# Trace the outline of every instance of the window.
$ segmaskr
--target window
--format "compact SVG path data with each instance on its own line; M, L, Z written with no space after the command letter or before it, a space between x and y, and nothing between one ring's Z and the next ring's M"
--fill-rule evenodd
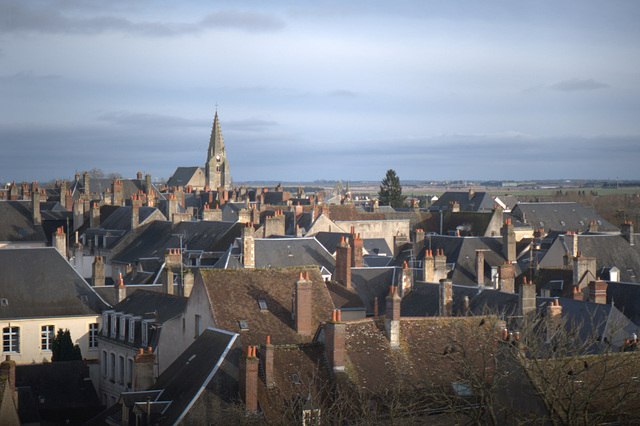
M241 331L245 331L249 329L248 324L246 320L238 320L239 326L241 330Z
M119 362L118 379L118 383L122 386L124 385L125 369L125 360L123 356L119 356Z
M193 337L197 338L200 334L201 330L201 316L196 314L195 317L195 336Z
M3 352L10 352L19 353L20 351L19 345L20 337L20 332L19 327L14 327L11 326L3 328Z
M127 362L127 387L131 387L133 380L133 359L128 357Z
M52 351L52 344L54 336L54 329L55 329L54 325L42 325L41 328L41 351Z
M261 311L268 311L268 307L265 300L264 299L260 299L259 301L258 299L259 306Z
M117 330L117 315L115 314L111 314L110 317L111 318L110 325L110 334L111 338L116 338L117 336L116 332Z
M135 326L136 322L134 318L130 318L129 323L129 334L128 338L129 342L133 342L135 337Z
M103 379L106 380L108 376L108 355L106 351L103 351L102 357L103 371L102 370L103 375Z
M109 374L111 382L115 382L116 359L116 358L114 353L110 353L110 369Z
M126 327L126 323L127 319L125 316L121 316L120 318L119 325L119 331L120 339L124 340L126 333L127 328Z
M90 349L94 349L98 347L98 341L97 339L99 331L99 324L97 323L90 323L89 326L89 347Z
M141 342L143 347L147 345L148 339L148 322L144 321L142 322L141 331L141 338L142 342Z
M105 336L107 336L109 332L109 314L105 312L104 311L102 315L103 323L103 329L102 334Z

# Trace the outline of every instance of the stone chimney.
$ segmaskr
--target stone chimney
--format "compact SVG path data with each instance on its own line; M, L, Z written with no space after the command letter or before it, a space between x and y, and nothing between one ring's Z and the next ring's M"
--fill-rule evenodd
M241 241L242 245L243 261L245 268L255 268L255 247L254 230L253 223L247 223L242 229L242 234Z
M330 365L334 372L341 372L345 371L345 353L346 331L346 324L341 321L341 311L336 309L332 311L332 316L331 321L326 322L324 326L324 339L326 354Z
M608 285L605 281L599 280L589 282L589 301L595 303L606 304L607 294L607 289Z
M596 233L600 230L596 221L591 221L589 224L588 228L588 232L591 233Z
M95 256L94 261L92 265L92 272L91 285L95 287L96 286L105 286L105 265L102 256Z
M546 311L547 319L546 317L547 335L548 340L555 334L559 327L561 323L562 313L562 309L557 298L547 305Z
M336 265L335 269L336 281L351 289L351 248L343 235L340 241L336 248Z
M434 265L435 265L434 272L434 282L439 282L443 279L446 279L448 275L446 263L447 259L442 249L437 249L436 253Z
M596 280L596 258L591 258L583 257L581 252L578 250L577 256L573 258L573 285L578 287L581 292L587 287L589 282Z
M150 346L146 351L142 348L139 349L139 353L134 357L134 365L132 389L134 392L147 390L152 386L156 379L155 369L156 357Z
M83 195L90 195L90 176L88 172L84 172L83 175Z
M397 291L397 287L391 285L389 294L386 298L386 314L385 325L390 344L393 349L399 348L400 330L401 304L401 299Z
M577 286L572 286L572 292L571 299L573 300L580 301L584 301L584 295Z
M136 230L139 226L139 211L141 203L141 202L136 195L132 200L131 213L131 230Z
M363 239L361 238L359 233L357 234L354 233L354 227L351 227L351 232L349 236L349 244L351 247L351 267L364 267L363 258Z
M267 334L265 344L261 345L260 350L260 357L262 361L262 367L264 374L265 384L267 389L271 389L275 387L274 370L274 347L271 343L270 335Z
M435 261L431 250L425 250L425 257L423 263L423 281L428 282L434 282L435 268Z
M457 202L451 202L450 205L451 212L455 213L460 212L460 204Z
M630 221L625 221L621 226L621 235L628 241L630 245L634 245L634 226L632 222Z
M182 296L187 297L189 297L193 288L194 282L194 275L191 271L187 271L184 275L182 289Z
M484 265L485 261L484 250L476 250L475 262L476 280L478 287L483 287L485 282Z
M15 402L17 407L16 381L16 362L10 359L10 355L6 355L5 361L0 364L0 377L5 377L7 380Z
M166 266L179 268L182 262L182 257L180 251L180 249L167 249L165 255L165 259L164 259Z
M448 317L453 316L453 296L452 281L447 279L440 280L439 314L442 317Z
M518 311L519 310L518 314L523 317L524 320L527 321L535 317L536 311L536 290L535 285L531 283L527 283L526 277L524 281L520 286L519 299Z
M60 191L59 202L62 206L66 206L65 198L67 193L67 183L64 179L60 185Z
M516 240L514 227L511 222L511 219L507 219L501 229L502 238L503 242L503 254L508 262L514 262L516 259Z
M515 291L515 265L510 263L506 262L498 267L498 282L499 290L507 292L514 293Z
M171 267L167 266L162 269L161 276L162 287L162 291L167 294L174 294L174 275Z
M124 192L123 185L122 181L118 179L114 179L112 186L112 205L117 206L122 206L124 203Z
M209 205L205 204L203 208L202 216L202 220L205 221L221 221L222 219L222 211L219 209L210 209ZM239 222L244 223L248 223L249 221L246 222L242 220L239 220ZM244 209L240 211L240 214L243 210L244 212Z
M152 190L151 174L146 174L145 176L144 191L146 194L150 194Z
M56 232L53 235L53 239L55 248L59 251L62 256L66 258L67 256L67 252L66 245L67 247L66 239L66 235L63 227L58 227Z
M245 412L250 413L257 411L258 407L258 379L259 361L257 357L257 346L247 346L244 350L239 363L239 389L241 397L245 406Z
M122 274L120 272L119 277L117 283L115 286L115 297L116 303L118 303L124 300L127 296L127 292L126 287L123 282Z
M247 208L243 208L238 211L238 222L245 223L253 222L252 221L252 212L251 210Z
M69 189L66 191L64 204L66 210L71 211L73 211L73 197L71 189Z
M40 207L40 194L37 187L37 183L33 182L32 200L31 198L32 204L32 220L35 225L40 225L42 222Z
M402 269L401 288L401 297L405 296L412 290L413 284L413 277L412 268L409 267L407 262L404 260Z
M295 283L295 323L297 334L312 334L312 295L313 287L312 283L308 278L308 271L305 278L301 272L298 279Z
M409 239L406 235L402 235L398 233L399 234L395 235L393 240L394 246L394 257L397 257L400 253L405 244L409 243Z
M425 233L423 229L419 228L415 230L414 243L413 247L414 251L414 254L417 258L417 255L421 252L424 247L425 235Z
M77 230L83 225L84 221L84 204L82 200L76 200L73 205L73 231Z
M98 203L97 202L93 202L91 207L90 214L90 228L99 228L100 226L100 208Z

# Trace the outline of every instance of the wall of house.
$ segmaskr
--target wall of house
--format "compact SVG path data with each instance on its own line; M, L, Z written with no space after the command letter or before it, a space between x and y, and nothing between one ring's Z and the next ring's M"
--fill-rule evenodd
M51 360L52 352L49 350L42 350L41 327L47 325L54 325L54 334L60 329L69 329L73 342L79 344L83 358L92 359L98 359L98 348L89 348L89 334L90 324L97 323L100 329L101 317L96 315L89 316L74 317L64 317L21 319L8 321L4 320L0 321L0 332L4 334L4 329L8 327L19 327L19 352L12 351L8 352L4 352L4 345L0 345L0 351L3 360L7 354L18 363L34 363L47 362Z
M390 248L394 248L394 236L398 234L410 236L410 219L403 219L401 220L376 220L354 221L340 221L335 223L341 227L341 228L350 230L353 225L355 233L360 233L363 239L374 238L384 238Z
M47 247L45 242L28 242L24 243L12 242L0 242L0 249L25 248L32 248Z
M163 323L156 353L158 362L159 375L188 347L177 343L182 341L183 331L183 320L187 318L183 315L176 317ZM186 329L186 321L184 321L185 327Z
M348 232L349 228L344 228L330 220L324 215L320 215L312 225L307 231L306 236L312 236L320 232L334 232L343 233Z
M116 402L122 392L132 391L133 363L136 350L133 346L122 344L106 339L100 339L99 345L100 359L99 379L97 388L98 396L103 404L110 406ZM120 364L120 357L124 362L124 368L122 376L120 373L122 367ZM112 354L115 358L115 370L111 364L111 358Z

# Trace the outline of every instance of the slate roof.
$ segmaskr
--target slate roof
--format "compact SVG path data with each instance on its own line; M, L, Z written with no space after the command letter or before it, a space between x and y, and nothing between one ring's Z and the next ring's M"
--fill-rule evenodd
M612 304L626 316L637 325L640 326L640 284L636 283L614 282L609 282L607 288L607 304Z
M37 242L45 243L47 240L42 225L34 225L32 216L31 201L0 201L0 242L12 242L16 243Z
M139 316L143 318L156 318L156 312L158 321L161 324L183 313L186 307L188 298L176 295L172 295L164 293L138 289L128 296L121 302L112 307L114 311Z
M468 191L464 192L451 191L447 191L439 197L437 201L432 204L429 210L449 209L452 202L458 203L461 211L482 212L489 212L495 208L496 203L492 196L486 192L478 191L472 193Z
M122 230L127 231L131 230L131 226L132 206L120 206L102 222L100 227L104 229L115 230ZM139 208L139 223L142 224L155 212L160 212L157 208L153 207L143 206Z
M328 232L319 232L314 235L318 242L323 245L328 252L335 256L336 248L339 243L340 243L341 237L347 238L351 235L348 233ZM364 247L364 240L363 245Z
M443 212L442 223L442 233L445 235L459 231L462 236L484 236L493 216L493 212L467 212L469 211L454 212L447 210ZM427 220L422 222L421 227L427 233L431 232L440 233L440 213L431 215Z
M398 285L401 279L401 269L393 267L370 267L366 268L351 268L351 279L352 285L356 290L366 309L367 314L374 315L374 309L375 299L378 298L378 311L379 315L384 315L385 311L385 298L389 293L389 287L393 285Z
M309 343L313 336L298 334L295 329L295 322L291 314L295 283L301 272L308 272L313 285L312 329L315 330L320 322L331 318L331 310L335 308L327 288L317 268L292 268L290 269L255 269L227 270L213 269L200 271L209 299L217 327L226 330L240 334L243 345L255 345L264 343L266 335L270 335L273 344L288 344ZM258 303L260 299L265 300L268 310L262 311ZM247 321L248 330L241 330L239 320Z
M205 173L204 168L200 167L178 167L174 173L171 177L167 182L167 186L171 187L186 186L196 173L199 170Z
M98 315L108 306L54 247L42 248L6 249L0 250L0 298L8 301L6 306L0 305L0 318L4 319L83 315Z
M363 247L366 252L370 254L374 254L376 255L385 253L388 256L392 256L393 252L389 246L384 238L363 238Z
M571 202L551 202L549 203L518 203L512 210L511 214L528 223L535 228L542 228L548 232L551 228L560 231L586 232L591 222L596 220L599 232L618 232L618 228L596 214L593 208L583 206L577 203Z
M640 282L640 245L630 245L628 241L619 234L613 235L584 234L578 236L578 249L584 257L589 257L596 258L596 268L598 273L604 269L609 269L615 266L620 270L620 275L619 280L623 282ZM563 265L563 258L568 247L565 241L565 236L560 236L552 245L538 266L542 268L553 267L557 267ZM634 234L636 239L640 240L639 234Z
M302 238L259 238L255 239L255 266L258 268L283 268L307 266L322 266L332 273L335 268L335 260L327 250L313 237L304 237Z

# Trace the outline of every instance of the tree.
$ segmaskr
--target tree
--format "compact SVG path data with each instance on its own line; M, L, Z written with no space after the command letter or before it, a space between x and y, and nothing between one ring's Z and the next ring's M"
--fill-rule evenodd
M402 195L402 188L398 177L393 169L389 169L386 174L385 178L382 180L379 193L378 192L380 205L388 205L395 208L404 207L404 201Z
M73 343L68 329L65 330L59 329L56 336L54 338L52 344L52 362L60 361L81 360L82 358L81 351L79 345Z

